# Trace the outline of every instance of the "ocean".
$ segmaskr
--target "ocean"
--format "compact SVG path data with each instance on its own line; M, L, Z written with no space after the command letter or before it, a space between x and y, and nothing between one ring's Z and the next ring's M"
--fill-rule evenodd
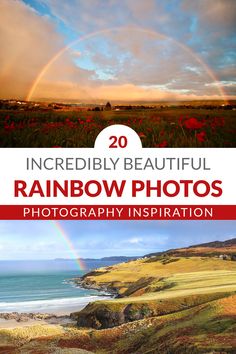
M89 302L105 298L106 295L94 290L88 290L77 287L71 279L83 275L91 270L99 267L111 265L115 263L114 261L85 261L86 270L79 270L77 264L73 261L55 260L50 261L0 261L0 313L7 312L15 312L52 313L69 312L78 308L78 310L85 306Z

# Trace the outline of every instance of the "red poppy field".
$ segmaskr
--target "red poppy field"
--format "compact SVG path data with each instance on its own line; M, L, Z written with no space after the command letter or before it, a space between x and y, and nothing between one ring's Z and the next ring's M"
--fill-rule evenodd
M236 147L236 110L208 109L167 108L165 109L160 109L121 111L102 111L98 112L94 111L34 111L6 110L0 111L0 147L93 147L95 139L99 132L107 126L114 124L124 124L134 129L139 135L142 141L144 147Z

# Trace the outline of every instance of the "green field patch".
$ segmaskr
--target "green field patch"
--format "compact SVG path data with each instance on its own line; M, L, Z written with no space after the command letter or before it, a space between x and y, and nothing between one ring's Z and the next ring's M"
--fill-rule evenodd
M68 147L93 147L96 137L102 129L113 124L124 124L134 129L139 135L142 141L143 147L231 147L235 146L235 125L236 113L232 110L220 110L216 107L210 110L179 107L167 108L160 108L156 107L155 109L137 109L129 111L125 110L99 111L101 112L84 110L82 111L32 110L27 111L15 110L0 110L0 146L5 147L51 147L55 146Z

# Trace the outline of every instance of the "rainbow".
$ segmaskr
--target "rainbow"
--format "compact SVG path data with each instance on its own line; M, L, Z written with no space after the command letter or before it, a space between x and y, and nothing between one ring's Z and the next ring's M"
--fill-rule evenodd
M52 224L57 233L58 233L65 242L70 251L72 259L73 259L81 271L86 269L86 267L83 261L79 257L76 250L75 250L74 246L71 241L68 235L64 229L61 224L58 220L51 220Z
M41 80L53 63L58 60L58 58L75 45L96 36L113 32L118 31L128 31L126 32L134 31L148 34L155 38L171 40L175 44L179 47L185 52L189 54L198 62L208 75L214 83L220 95L227 105L228 101L226 95L223 88L220 84L215 72L192 50L189 47L173 38L158 32L140 27L115 27L112 28L96 31L83 36L75 40L69 44L60 49L47 63L47 64L43 66L41 70L33 82L29 91L26 98L26 101L30 101L32 98Z

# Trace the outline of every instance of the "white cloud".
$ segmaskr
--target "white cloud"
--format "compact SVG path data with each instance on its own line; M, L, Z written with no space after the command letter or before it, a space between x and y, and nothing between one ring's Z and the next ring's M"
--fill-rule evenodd
M144 240L142 238L138 237L134 237L130 239L129 238L128 243L133 244L138 244L142 242Z

